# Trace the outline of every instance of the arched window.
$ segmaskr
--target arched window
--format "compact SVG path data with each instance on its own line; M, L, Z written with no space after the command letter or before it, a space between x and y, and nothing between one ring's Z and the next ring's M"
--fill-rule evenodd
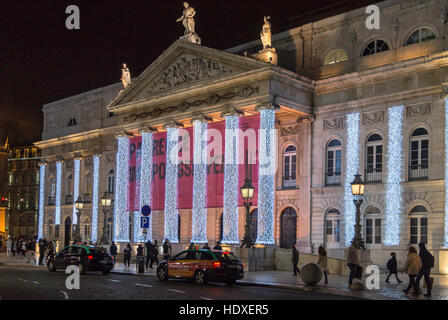
M328 65L337 63L341 62L346 61L348 60L348 56L344 49L336 49L334 50L333 50L326 55L324 59L324 65Z
M366 244L381 244L381 211L376 207L371 207L366 210L365 217L365 234Z
M333 139L328 143L327 147L326 178L326 185L340 185L341 181L341 164L342 150L341 143L338 139Z
M366 151L366 172L365 176L366 178L366 182L382 182L382 172L383 150L383 144L382 137L376 133L369 136L367 140Z
M84 222L84 235L83 239L85 242L89 242L91 238L91 222L89 218L86 218Z
M281 219L281 224L280 222L281 228L280 247L283 248L289 249L296 244L297 236L297 213L293 208L289 207L282 212Z
M389 50L388 44L385 41L378 39L371 41L364 49L361 56L365 56L382 52Z
M410 215L410 244L417 244L421 242L427 244L428 240L428 225L427 210L425 206L421 205L417 205L412 208Z
M258 231L258 209L256 209L252 211L251 216L251 230L252 242L255 243L257 239Z
M108 183L107 192L111 194L113 194L115 189L115 176L114 171L115 170L111 169L108 174Z
M107 237L109 242L113 241L112 240L112 232L113 228L112 230L113 224L112 217L109 217L107 220Z
M69 175L67 179L67 185L66 194L69 195L73 195L73 176L71 175Z
M334 208L332 208L327 211L325 218L325 240L326 244L336 244L340 243L340 211Z
M283 154L284 165L283 178L283 188L295 188L296 186L296 160L297 158L296 147L292 145L289 145L285 150Z
M423 27L418 29L411 33L409 37L405 40L404 46L406 46L419 43L426 41L428 41L436 38L436 36L434 32L430 29L426 27Z
M426 129L420 127L420 128L415 129L412 133L410 141L410 152L409 175L409 180L428 179L429 149L429 137L428 133Z

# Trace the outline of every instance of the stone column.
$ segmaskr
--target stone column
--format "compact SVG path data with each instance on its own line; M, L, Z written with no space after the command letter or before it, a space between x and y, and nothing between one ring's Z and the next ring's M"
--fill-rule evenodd
M99 192L99 180L100 160L101 154L95 154L93 158L93 181L92 188L93 186L92 193L92 209L91 232L91 241L95 244L98 240L98 214Z
M81 154L75 154L74 163L74 185L73 183L74 188L73 193L73 212L72 216L73 224L77 224L77 216L76 212L75 203L78 199L79 197L80 177L81 165L81 161L82 159Z
M61 215L62 193L62 187L63 165L63 158L62 160L61 158L57 160L56 165L56 185L55 206L55 225L60 225L61 221Z
M45 205L45 179L47 163L46 162L42 162L40 163L39 164L39 203L38 224L38 240L44 237L44 233Z

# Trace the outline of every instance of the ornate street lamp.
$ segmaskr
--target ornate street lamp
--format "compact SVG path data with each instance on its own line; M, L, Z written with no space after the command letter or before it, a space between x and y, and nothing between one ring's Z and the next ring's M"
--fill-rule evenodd
M365 249L362 237L360 219L360 208L363 202L363 198L365 185L360 175L356 174L354 179L351 185L352 189L352 193L354 197L354 203L356 207L356 216L355 231L355 235L354 240L356 248L361 249L361 248Z
M75 207L77 216L77 222L74 236L73 237L76 242L80 242L81 241L80 230L80 220L82 213L82 211L84 204L80 197L79 197L75 203Z
M103 226L103 230L102 237L100 241L102 245L107 245L109 241L107 233L107 214L111 205L112 201L112 199L109 193L107 192L106 191L101 199L101 203L103 210L104 221Z
M241 245L241 247L252 248L254 245L251 235L251 231L250 210L250 206L252 205L251 200L253 196L254 191L254 187L252 186L252 182L250 178L246 178L244 184L241 188L241 193L244 200L244 204L246 208L246 216L245 233L243 241Z

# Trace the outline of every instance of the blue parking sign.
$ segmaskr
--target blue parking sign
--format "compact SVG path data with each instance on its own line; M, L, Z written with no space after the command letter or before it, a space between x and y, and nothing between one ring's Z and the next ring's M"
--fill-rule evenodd
M145 228L149 228L149 217L146 217L142 216L141 219L141 223L140 228L145 229Z

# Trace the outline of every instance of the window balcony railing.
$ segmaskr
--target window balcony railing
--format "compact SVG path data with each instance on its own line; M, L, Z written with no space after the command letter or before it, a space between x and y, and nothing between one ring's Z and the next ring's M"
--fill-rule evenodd
M66 195L65 200L65 204L73 204L73 195Z
M409 168L409 180L427 180L428 178L428 165L410 165Z
M84 194L84 203L91 203L92 201L92 194Z
M48 200L48 205L50 206L55 205L55 197L49 197Z
M326 179L325 183L327 186L340 185L341 183L341 173L339 172L333 172L331 173L326 173Z
M296 188L296 177L294 176L284 176L283 179L283 184L282 182L283 189L292 189Z
M365 182L368 183L382 182L382 169L375 169L371 168L373 169L366 169L365 172Z

